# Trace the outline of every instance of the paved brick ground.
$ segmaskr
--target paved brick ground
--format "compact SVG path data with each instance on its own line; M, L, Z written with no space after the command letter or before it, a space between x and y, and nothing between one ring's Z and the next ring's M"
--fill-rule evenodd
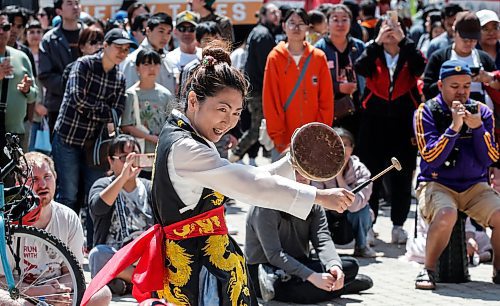
M414 289L414 278L421 268L418 264L406 261L402 255L405 253L405 248L389 244L392 225L388 217L389 211L383 209L374 229L380 234L375 248L379 256L375 259L360 259L360 273L368 275L373 279L374 287L362 294L345 296L320 305L451 305L500 305L500 285L495 285L491 282L492 270L491 264L483 264L469 269L472 281L464 284L438 284L437 291L422 291ZM239 231L233 238L243 247L245 231L245 218L249 205L238 203L234 206L229 208L227 217L228 227ZM130 296L118 297L113 298L112 305L136 305L135 300ZM409 233L413 233L412 227L415 207L413 206L408 220L405 226ZM353 250L346 245L338 248L340 254L351 254ZM271 302L260 305L279 306L286 305L285 303Z

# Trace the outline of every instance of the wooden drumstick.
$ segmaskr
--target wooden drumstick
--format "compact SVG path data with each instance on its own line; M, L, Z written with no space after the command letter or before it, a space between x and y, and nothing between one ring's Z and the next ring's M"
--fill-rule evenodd
M351 191L351 192L355 194L357 193L371 183L385 174L394 168L398 171L401 171L402 167L398 160L394 157L392 157L391 160L392 165L388 167L375 176L359 185Z

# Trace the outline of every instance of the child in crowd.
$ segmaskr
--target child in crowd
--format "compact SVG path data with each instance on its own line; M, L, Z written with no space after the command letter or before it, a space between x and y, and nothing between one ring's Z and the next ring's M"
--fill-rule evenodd
M154 153L159 134L168 116L171 112L175 105L173 96L168 89L157 83L156 80L160 71L161 60L160 56L156 51L149 49L143 49L137 54L136 64L139 81L127 90L127 98L121 124L122 130L138 139L143 153Z
M341 171L334 179L324 182L312 182L312 185L322 189L331 188L344 188L350 190L370 179L371 173L358 157L352 154L355 142L354 137L350 132L343 128L333 128L341 138L344 144L345 150L345 162ZM367 241L367 235L372 226L370 208L367 204L370 198L372 191L371 183L357 194L353 203L344 214L351 226L355 241L355 247L354 256L371 258L376 257L376 252L372 249ZM340 217L336 212L327 211L326 213L330 227L334 221Z
M309 24L309 29L307 33L306 39L309 43L313 45L327 33L328 29L327 19L325 15L321 11L317 10L312 10L308 12Z

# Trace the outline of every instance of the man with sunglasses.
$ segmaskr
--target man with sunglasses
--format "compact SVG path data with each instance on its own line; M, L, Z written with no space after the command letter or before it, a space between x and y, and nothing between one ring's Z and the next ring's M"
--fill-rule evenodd
M145 31L146 36L140 45L138 49L131 53L127 57L120 66L126 80L126 87L127 89L139 81L139 78L136 65L136 59L139 52L144 49L152 49L156 51L161 55L162 61L160 68L160 72L157 78L156 82L166 88L172 93L175 93L175 88L176 84L174 76L174 65L168 61L165 56L165 49L169 44L173 27L172 17L165 13L158 13L149 18Z
M4 148L5 140L4 136L6 132L17 134L23 142L24 136L26 131L24 125L24 119L27 113L28 105L34 102L38 93L38 88L33 82L34 77L31 63L25 53L9 46L8 43L11 33L11 25L6 15L2 13L0 15L0 113L0 148ZM4 154L0 154L0 166L4 166L8 161ZM14 181L7 181L8 185Z
M200 19L199 15L196 13L188 11L183 11L178 14L176 18L176 23L174 33L175 38L179 41L179 46L168 54L167 53L167 58L174 66L174 73L176 77L177 85L179 85L184 68L187 64L196 59L201 60L202 49L197 47L195 31ZM177 91L174 92L177 96Z

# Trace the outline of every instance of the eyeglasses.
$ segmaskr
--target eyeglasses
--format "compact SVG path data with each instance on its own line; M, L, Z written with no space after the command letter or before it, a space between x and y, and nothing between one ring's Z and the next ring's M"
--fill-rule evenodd
M303 31L307 30L309 26L306 24L296 24L289 22L287 22L286 25L289 30L299 29L299 30Z
M11 29L11 25L10 23L6 23L1 25L0 24L0 29L1 29L5 32L10 31Z
M128 155L124 155L120 156L112 156L112 158L116 160L118 159L122 162L125 163Z
M194 26L181 26L183 25L179 26L178 25L177 29L179 32L184 33L188 32L190 33L194 33L196 29Z
M103 43L103 41L101 40L93 39L95 40L91 40L88 42L91 46L98 45L102 45Z
M484 27L482 28L482 32L489 34L490 33L494 33L498 31L499 31L500 27L497 26L497 27L488 28Z
M44 17L48 15L44 13L40 13L36 15L40 16L38 17Z

